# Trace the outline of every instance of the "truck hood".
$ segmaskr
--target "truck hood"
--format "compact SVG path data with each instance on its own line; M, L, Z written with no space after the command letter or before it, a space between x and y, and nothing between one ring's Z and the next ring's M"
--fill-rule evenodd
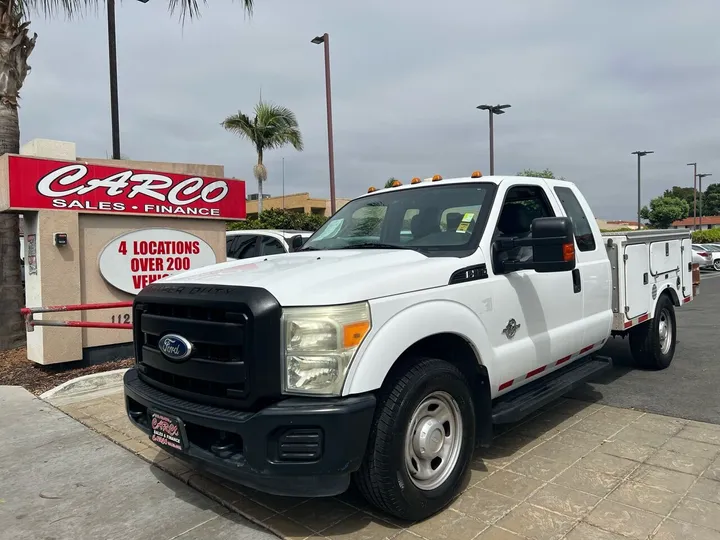
M222 286L249 286L267 289L284 306L327 305L349 303L447 285L451 274L456 270L464 266L460 259L453 257L427 257L412 250L373 250L363 249L302 252L265 256L222 263L185 272L155 282L179 284L183 283Z

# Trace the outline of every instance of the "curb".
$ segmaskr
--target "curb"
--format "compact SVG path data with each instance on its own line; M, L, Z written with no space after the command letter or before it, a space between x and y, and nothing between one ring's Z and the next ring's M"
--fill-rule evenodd
M45 392L38 397L55 405L62 404L94 398L106 393L110 393L121 388L123 377L128 368L125 368L116 370L81 376L63 383L56 387Z

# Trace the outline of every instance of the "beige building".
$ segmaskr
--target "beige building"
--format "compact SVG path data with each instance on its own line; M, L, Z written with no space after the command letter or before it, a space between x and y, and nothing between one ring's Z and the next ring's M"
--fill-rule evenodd
M638 230L638 224L636 221L616 220L610 220L596 219L597 222L600 229L609 231L616 230L627 229Z
M278 197L269 197L263 198L263 210L274 209L285 209L289 211L301 213L322 215L328 217L331 215L331 208L330 199L315 198L311 197L309 193L296 193ZM247 199L246 205L247 219L257 218L258 214L258 200ZM351 200L336 198L336 209L339 209Z

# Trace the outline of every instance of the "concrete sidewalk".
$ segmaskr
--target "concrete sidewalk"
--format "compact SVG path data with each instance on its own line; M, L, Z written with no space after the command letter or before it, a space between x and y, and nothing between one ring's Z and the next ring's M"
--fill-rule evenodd
M239 513L287 539L378 540L562 540L720 540L720 426L567 399L560 400L499 435L492 448L477 452L466 489L447 510L422 523L402 523L376 511L352 492L330 499L311 499L274 497L199 474L150 443L147 436L132 426L125 415L122 391L112 395L60 406L67 413Z
M214 501L119 446L19 387L0 386L0 538L16 540L122 540L186 540L207 539L270 540L276 537L259 529Z

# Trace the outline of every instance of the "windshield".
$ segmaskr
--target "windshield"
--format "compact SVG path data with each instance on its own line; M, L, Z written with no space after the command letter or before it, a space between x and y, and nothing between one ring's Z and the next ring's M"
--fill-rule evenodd
M474 183L424 186L411 189L391 190L353 200L343 207L324 224L304 245L302 250L329 250L357 248L400 249L412 249L428 254L446 254L461 256L463 251L474 250L485 224L496 186L490 183Z

